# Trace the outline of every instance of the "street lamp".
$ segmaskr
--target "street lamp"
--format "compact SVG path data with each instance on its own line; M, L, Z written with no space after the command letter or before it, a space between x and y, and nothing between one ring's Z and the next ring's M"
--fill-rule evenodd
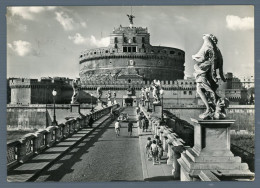
M93 98L93 94L91 92L90 96L91 94L91 103L92 107L91 108L91 112L93 112L94 111L92 98Z
M161 101L162 109L161 114L161 118L163 122L163 98L164 90L162 89L160 89Z
M52 93L53 97L54 109L53 122L53 124L57 125L56 117L55 108L55 97L57 94L57 93L56 89L53 89Z

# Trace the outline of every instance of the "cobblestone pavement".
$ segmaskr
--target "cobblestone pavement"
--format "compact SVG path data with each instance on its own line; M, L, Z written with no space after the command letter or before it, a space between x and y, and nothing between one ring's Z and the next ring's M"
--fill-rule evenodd
M97 129L88 137L48 169L42 173L36 180L37 182L48 181L76 182L93 181L142 181L143 179L142 165L141 160L137 127L133 128L133 136L128 136L127 127L127 123L122 123L121 133L119 137L115 137L114 122L109 125L103 125ZM134 108L128 108L126 112L130 113L130 117L135 114Z

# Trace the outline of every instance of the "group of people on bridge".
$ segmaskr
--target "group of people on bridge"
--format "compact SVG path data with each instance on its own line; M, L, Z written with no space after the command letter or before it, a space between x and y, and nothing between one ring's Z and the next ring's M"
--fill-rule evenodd
M147 142L145 147L148 160L153 160L153 165L154 165L158 162L159 165L161 163L161 159L163 155L163 150L162 143L159 136L157 135L156 135L154 140L152 141L150 137L147 138Z
M147 132L149 127L149 120L144 116L143 112L140 112L138 116L138 120L139 128L142 129L143 132Z
M119 120L117 120L115 124L115 127L116 137L120 136L120 132L121 124ZM130 121L128 123L128 135L131 136L132 136L133 123L134 122Z

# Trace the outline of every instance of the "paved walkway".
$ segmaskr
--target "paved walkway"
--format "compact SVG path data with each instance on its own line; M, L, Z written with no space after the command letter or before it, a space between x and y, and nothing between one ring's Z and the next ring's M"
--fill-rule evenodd
M15 182L31 181L42 182L46 182L56 181L65 182L114 181L169 181L174 179L171 174L172 166L166 165L166 153L160 165L153 165L152 161L147 160L145 147L148 136L153 137L151 132L140 133L140 130L134 122L133 135L128 137L127 126L127 122L123 122L121 129L120 136L116 137L114 129L114 122L111 124L104 124L97 127L101 122L108 118L108 115L95 122L93 129L84 129L78 132L71 137L48 149L43 153L36 156L32 159L16 168L8 173L8 181ZM128 107L123 111L128 113L131 121L135 121L136 117L135 108Z
M42 153L34 157L30 160L7 172L7 181L12 182L24 182L29 180L35 177L45 169L52 165L54 161L58 160L61 156L78 143L84 138L89 135L91 135L94 130L96 130L99 125L109 117L110 116L106 115L98 120L93 124L93 128L90 128L82 129L76 133L74 133L71 137L66 139L62 141L56 145L50 148L49 148Z
M133 128L133 135L128 137L127 127L127 123L122 123L122 125L119 137L116 137L114 129L114 122L109 125L103 125L98 128L88 137L66 154L58 161L48 169L41 173L41 175L35 180L38 182L49 181L72 182L90 182L97 181L101 182L106 181L143 181L143 176L141 158L140 153L138 133L137 128ZM124 111L130 114L130 119L134 121L134 108L129 108Z
M153 135L150 130L147 132L141 132L143 131L139 129L139 140L141 157L142 163L143 177L144 181L174 181L173 177L171 173L173 168L172 165L167 165L167 153L164 152L164 154L162 158L160 166L159 164L157 164L153 165L153 162L148 160L145 147L147 142L147 138L150 137L151 137L153 141Z

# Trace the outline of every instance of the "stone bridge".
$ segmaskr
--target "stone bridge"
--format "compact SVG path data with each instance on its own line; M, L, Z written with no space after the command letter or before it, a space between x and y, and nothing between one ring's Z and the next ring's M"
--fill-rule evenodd
M134 107L121 108L117 104L94 112L90 115L86 115L80 114L56 126L51 126L37 132L26 135L19 140L7 144L7 165L8 169L7 178L8 182L47 182L51 181L72 182L105 181L172 181L176 180L187 181L213 181L247 179L253 179L254 174L249 171L247 164L241 162L240 157L235 157L233 162L239 164L234 170L224 171L219 168L219 166L215 166L215 170L202 168L193 176L187 169L183 162L184 161L189 165L195 165L187 161L193 158L183 158L192 147L185 142L185 138L181 138L176 132L166 124L162 124L154 112L147 112L145 108L141 106L138 110ZM145 145L148 137L154 138L155 134L159 136L163 143L164 153L160 164L153 165L151 161L147 160ZM121 122L120 136L116 137L114 129L115 117L110 113L113 111L124 112L129 114L129 121L134 121L133 136L128 135L127 122ZM149 127L147 132L143 132L137 122L137 111L141 110L149 121ZM92 128L88 126L88 121L91 115L95 121ZM163 113L166 118L167 114ZM182 157L183 161L179 161Z

